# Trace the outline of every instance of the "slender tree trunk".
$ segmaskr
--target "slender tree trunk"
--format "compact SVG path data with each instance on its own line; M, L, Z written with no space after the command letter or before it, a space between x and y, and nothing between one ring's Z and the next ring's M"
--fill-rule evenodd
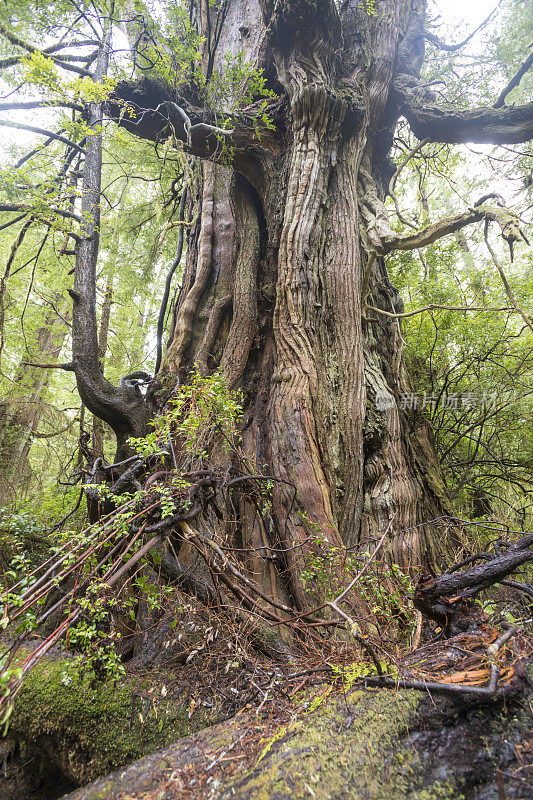
M81 400L93 414L111 426L117 438L116 460L120 461L132 453L127 440L132 436L141 436L147 431L148 413L135 377L125 376L116 387L105 379L100 362L96 308L96 279L100 240L102 172L102 105L92 101L87 108L87 120L94 133L86 139L82 180L81 215L82 219L81 234L76 243L76 257L74 275L74 287L69 292L73 300L72 349L72 362L62 367L74 372ZM102 20L103 36L100 46L93 80L97 83L104 81L108 72L111 43L112 24L110 17Z
M24 222L11 246L8 257L0 282L0 357L5 343L4 336L5 306L5 297L7 289L7 284L16 255L25 238L26 234L31 226L31 221Z
M105 369L105 360L107 349L110 318L113 295L114 270L108 274L102 307L98 337L98 346L102 373ZM95 416L93 419L92 442L93 453L95 458L104 458L104 437L105 425L103 421Z
M0 506L12 501L18 489L23 489L30 475L28 458L33 436L36 432L43 415L43 404L42 399L49 383L50 373L46 370L28 365L23 361L18 370L11 393L4 401L1 407L2 413L0 440ZM35 343L35 351L39 359L46 361L55 361L60 354L68 329L63 320L55 311L51 311L37 332ZM56 296L56 303L61 304L62 296ZM60 308L60 313L68 310Z

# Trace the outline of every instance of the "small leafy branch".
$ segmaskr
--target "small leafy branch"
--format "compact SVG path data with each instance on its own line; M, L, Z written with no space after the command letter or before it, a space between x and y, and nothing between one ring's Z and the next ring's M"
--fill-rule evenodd
M322 531L304 518L305 526L312 531L313 545L302 558L301 578L304 586L315 589L328 601L333 601L350 578L357 576L363 563L368 562L366 570L358 576L357 587L380 629L380 636L390 631L391 626L397 627L399 638L408 642L412 634L415 623L415 611L412 601L414 587L413 578L396 564L389 564L382 559L378 560L371 559L369 552L348 553L344 548L333 546L327 541Z
M214 495L213 487L231 476L220 477L205 470L195 473L177 472L175 463L163 471L165 482L154 482L148 473L143 487L134 476L175 454L173 441L186 462L202 462L213 439L219 434L220 446L229 450L238 446L238 421L242 413L242 400L239 393L231 392L219 374L203 378L195 371L189 384L180 388L168 405L168 409L154 421L153 430L145 437L134 442L138 455L130 473L131 483L139 485L134 492L121 491L118 506L116 490L105 484L85 486L111 511L96 523L81 531L69 530L53 535L49 558L34 568L22 554L6 576L8 582L1 596L1 627L13 631L16 640L7 648L1 663L2 698L5 711L3 722L8 722L13 698L29 670L65 635L68 649L80 652L80 656L72 664L72 670L92 674L93 678L117 678L124 670L116 647L121 637L113 623L118 614L135 615L135 601L131 599L119 601L113 593L113 586L121 580L131 584L134 595L143 594L151 610L161 608L169 587L154 586L142 571L143 565L158 564L158 549L167 535L183 539L182 525L202 512ZM54 612L65 618L34 652L20 664L14 660L19 647L32 632L39 629ZM74 580L74 588L64 592L62 586ZM206 540L197 542L197 547L211 543ZM60 600L54 597L60 589Z
M218 372L203 378L196 370L192 375L189 383L179 388L168 403L168 409L153 420L151 432L145 437L138 439L130 439L130 443L141 457L145 457L167 447L172 437L179 442L181 452L187 455L191 461L202 462L208 456L208 449L218 432L221 446L226 452L239 442L238 423L242 415L242 393L238 391L230 392L223 377Z
M379 675L376 665L370 662L354 662L347 665L332 665L333 677L334 681L341 681L344 693L350 691L355 684L365 678ZM380 660L379 664L381 668L382 674L386 674L391 677L398 677L398 672L395 666L384 660Z

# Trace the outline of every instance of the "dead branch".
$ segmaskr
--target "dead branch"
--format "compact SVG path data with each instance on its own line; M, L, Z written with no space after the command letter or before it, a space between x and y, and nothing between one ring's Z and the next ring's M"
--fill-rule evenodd
M487 219L485 223L484 237L487 248L497 269L505 289L507 295L516 312L520 314L527 326L533 331L533 323L518 303L512 290L496 253L490 243L488 236L489 220ZM509 235L502 234L509 244L511 255L511 262L513 259L513 242L519 238L516 233L509 231Z
M419 249L428 245L473 223L483 220L496 222L500 227L502 236L510 245L520 240L523 236L520 230L519 219L515 213L504 206L491 206L484 204L479 205L479 201L474 206L459 214L441 219L422 228L411 234L403 235L390 235L382 243L381 248L377 248L384 254L397 250L406 250Z
M395 313L389 312L371 305L366 305L366 309L381 314L390 318L399 319L411 317L427 311L438 310L450 311L473 312L493 312L516 311L516 307L497 307L463 306L451 306L440 304L430 304L430 305L404 313Z
M518 86L522 78L529 70L533 64L533 46L530 44L531 51L524 60L511 79L502 91L494 104L494 108L500 108L504 106L504 103L507 96L512 90Z
M499 583L523 564L533 559L533 533L522 536L516 543L509 545L504 553L487 558L485 554L481 556L483 563L461 570L454 568L438 577L420 582L416 588L413 602L416 608L428 618L437 621L446 635L451 635L478 627L480 620L480 608L471 601L477 594L495 584Z
M424 37L439 49L448 52L456 52L466 45L475 35L477 33L484 28L493 16L501 4L501 0L499 1L491 12L465 39L458 43L450 45L443 42L440 38L428 31L424 31Z

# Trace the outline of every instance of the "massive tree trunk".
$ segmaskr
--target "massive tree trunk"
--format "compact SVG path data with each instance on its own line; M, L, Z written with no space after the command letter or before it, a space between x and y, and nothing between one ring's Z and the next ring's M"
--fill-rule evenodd
M161 370L184 379L197 362L205 372L219 367L231 386L244 388L246 411L243 438L246 455L257 467L283 480L275 484L273 514L276 528L287 544L303 538L315 524L332 545L359 546L381 534L392 521L389 548L394 560L407 566L440 559L453 540L432 537L431 526L412 527L445 513L445 487L425 420L399 411L399 395L408 389L401 351L399 321L363 312L362 298L365 269L369 270L368 300L394 313L398 297L388 282L384 259L368 260L379 236L379 214L392 167L386 155L399 111L391 93L402 32L422 22L409 3L381 3L378 15L368 14L355 3L345 3L340 18L333 4L279 3L271 5L234 1L226 8L204 9L202 33L209 39L208 29L220 31L213 64L220 69L227 55L243 50L247 61L264 70L283 102L275 136L236 151L233 171L204 160L200 217L191 237L173 337ZM253 546L255 533L244 526L244 546ZM292 486L298 486L294 504Z
M400 319L403 303L387 277L386 255L395 249L418 249L481 219L496 221L509 242L519 239L518 219L508 210L481 204L405 236L392 232L384 203L395 168L388 156L397 119L403 112L416 131L435 141L521 141L530 137L531 106L496 109L439 109L418 78L424 55L425 3L391 0L369 5L347 0L339 6L331 0L234 0L213 5L203 1L191 7L204 40L203 69L207 82L235 56L263 74L278 97L267 104L274 126L267 125L257 102L229 114L229 125L221 131L219 118L228 110L201 108L197 84L171 86L150 78L119 82L105 106L109 116L137 136L180 147L203 160L195 180L197 220L188 233L187 264L173 320L170 344L149 395L150 414L163 405L178 381L184 383L196 365L203 375L218 368L232 388L242 387L246 404L242 434L244 457L253 470L274 476L272 512L261 520L244 501L222 528L250 553L249 570L274 597L280 594L304 610L308 602L294 563L296 549L317 532L333 547L364 548L387 532L388 557L404 566L430 566L445 559L457 543L455 529L433 531L431 521L447 514L446 485L437 460L431 430L421 413L401 409L401 396L410 389L403 362ZM84 204L94 216L77 248L73 330L73 365L82 398L92 412L110 423L118 437L118 457L127 455L127 438L147 429L149 415L133 375L116 389L103 378L97 356L94 278L98 239L99 144L95 135L88 144L84 174ZM277 548L282 581L270 563L256 555L264 546ZM105 45L101 50L99 75L105 74ZM92 107L91 120L96 125L100 110Z
M92 413L111 425L118 439L117 466L94 463L88 478L110 482L115 495L133 488L138 491L91 532L110 548L100 563L106 590L120 584L151 559L154 578L167 578L209 610L234 622L254 620L253 647L291 660L292 653L276 634L282 628L322 647L332 628L352 621L334 601L309 609L325 587L308 575L325 564L331 568L331 590L347 584L344 555L370 547L375 555L384 540L389 559L406 567L430 567L445 559L457 544L456 531L431 524L448 513L447 495L430 428L421 413L402 409L401 397L411 389L402 358L401 299L388 279L386 257L395 249L418 249L475 221L496 221L511 244L519 238L518 220L510 211L482 203L405 236L392 232L384 203L395 171L388 155L399 116L404 113L416 133L434 141L459 142L479 134L480 141L521 141L531 136L531 107L439 110L417 80L424 55L425 1L293 0L200 0L190 5L204 40L203 67L207 82L236 55L264 75L278 99L268 101L269 126L259 101L229 114L229 125L219 127L227 109L200 108L198 83L173 87L151 77L119 82L104 105L89 102L85 118L93 130L85 146L80 234L76 234L76 263L73 291L73 361L62 367L74 371L81 399ZM102 152L100 125L103 111L132 134L164 144L164 154L175 146L202 160L190 188L187 260L167 350L156 378L134 371L116 387L104 378L99 356L96 311L96 272L99 243ZM129 437L145 435L156 410L165 408L177 386L188 381L194 368L204 375L219 370L230 387L243 392L242 446L201 454L199 470L165 431L164 451L133 457ZM133 655L142 657L145 634L162 643L169 615L157 618L140 602ZM24 667L23 676L82 614L77 607ZM109 20L93 78L101 83L106 77L112 24ZM273 481L272 507L249 488L262 477ZM371 645L352 624L351 635L372 653L377 671L381 670ZM441 594L425 603L440 622ZM358 601L347 597L359 574L340 595L353 608ZM93 555L92 539L78 561L80 565ZM59 584L71 575L67 568L52 579ZM151 383L146 402L138 383ZM372 614L356 615L363 629ZM12 697L23 678L15 679L10 690ZM57 602L69 604L77 589ZM320 620L314 613L329 606Z

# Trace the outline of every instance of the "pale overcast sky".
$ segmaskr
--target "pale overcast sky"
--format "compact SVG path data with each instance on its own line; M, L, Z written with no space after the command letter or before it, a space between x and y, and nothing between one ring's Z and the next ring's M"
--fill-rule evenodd
M497 4L497 0L490 2L486 0L433 0L433 3L429 2L430 11L436 8L442 16L447 22L454 23L458 22L462 20L472 23L474 27L486 18L490 12Z

